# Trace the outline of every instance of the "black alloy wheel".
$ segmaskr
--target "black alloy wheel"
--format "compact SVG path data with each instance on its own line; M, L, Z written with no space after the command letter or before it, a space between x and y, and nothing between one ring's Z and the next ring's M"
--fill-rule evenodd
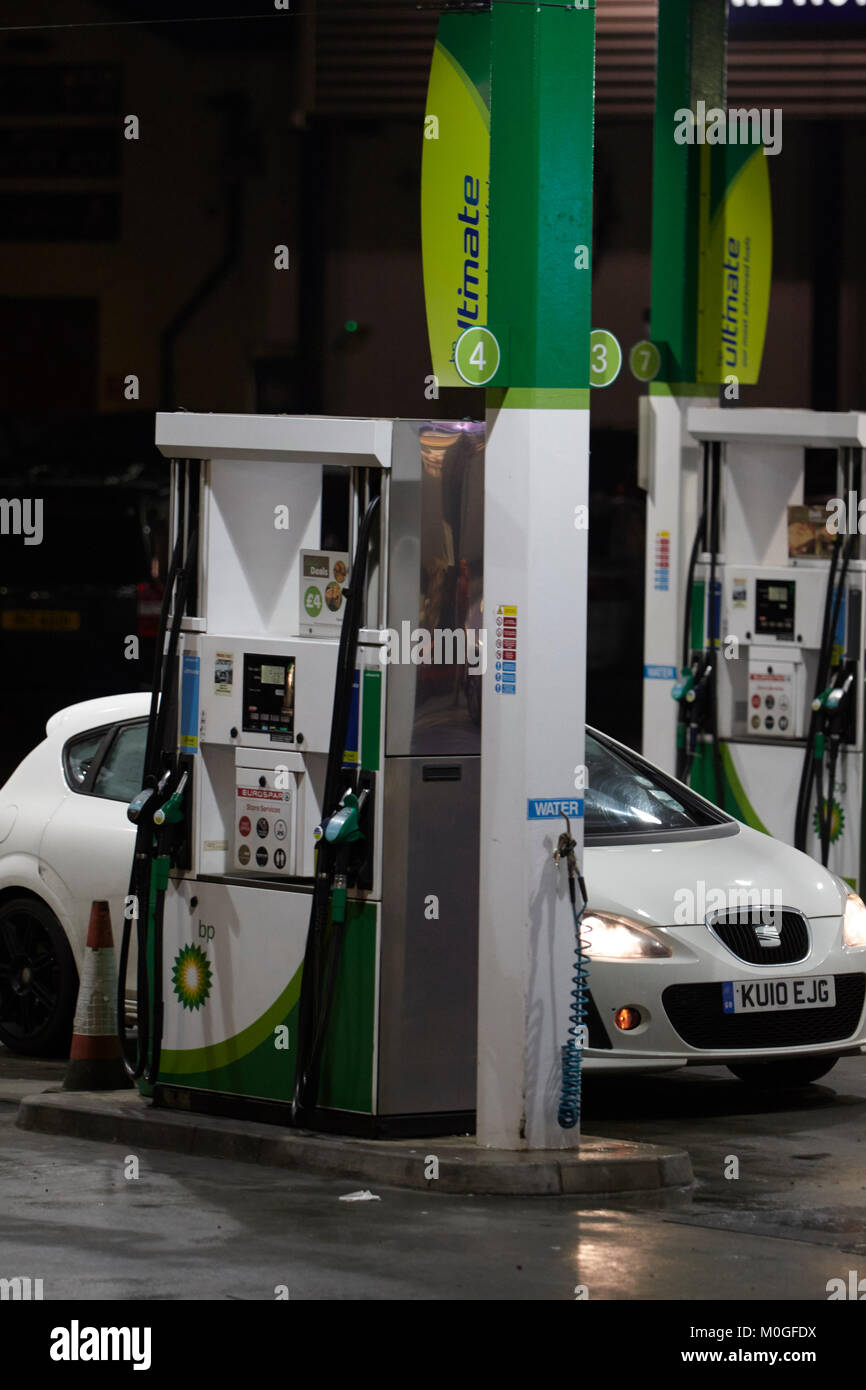
M8 899L0 905L0 1041L13 1052L23 1056L44 1057L57 1056L68 1052L78 988L78 975L73 955L64 931L49 908L36 897L22 896Z

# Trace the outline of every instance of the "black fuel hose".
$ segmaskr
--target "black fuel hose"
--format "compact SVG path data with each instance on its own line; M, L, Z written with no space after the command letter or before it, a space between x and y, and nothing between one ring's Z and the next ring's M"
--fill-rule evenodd
M814 783L813 749L818 727L818 717L816 712L811 710L798 793L795 816L795 848L805 850L808 815L808 808ZM843 543L841 535L837 533L832 552L825 596L821 638L813 699L817 699L825 685L827 641L834 598L834 582Z
M117 1027L125 1068L132 1079L155 1080L158 1070L162 1031L162 911L165 893L157 893L158 920L154 942L154 995L152 999L147 967L147 954L154 827L153 819L164 795L170 795L166 768L160 780L160 762L165 753L165 725L168 703L163 696L176 659L180 630L197 553L197 530L191 532L184 560L182 535L177 538L163 598L156 647L144 764L143 787L152 793L139 812L128 895L137 905L137 918L125 915L118 962ZM136 923L138 952L137 969L137 1043L132 1050L126 1030L125 995L133 919ZM165 641L171 613L172 619L167 650ZM151 1039L151 1013L155 1004L154 1027Z
M316 850L316 872L302 973L298 1021L298 1047L291 1121L298 1126L315 1108L318 1096L321 1055L328 1027L346 929L346 921L329 924L331 891L340 851L323 837ZM322 804L323 822L336 811L344 781L343 765L356 663L357 640L364 611L367 559L375 512L379 501L378 496L371 499L361 520L350 576L347 604L341 627L328 758Z
M698 555L703 544L706 549L705 531L707 516L705 508L698 523L689 558L686 581L681 668L685 669L690 665L692 648L691 637L692 602L692 591Z
M821 818L821 832L822 864L826 867L828 863L831 841L833 806L833 789L835 781L840 741L838 735L834 735L831 740L828 762L827 790Z
M857 536L849 536L843 547L841 535L837 535L832 556L825 602L824 619L822 625L822 645L820 649L814 699L818 698L827 685L832 655L832 648L844 591L844 585ZM795 820L795 848L805 852L808 833L808 816L814 787L815 769L813 752L821 714L813 710L810 719L799 788ZM833 585L841 551L841 560L838 581Z
M721 593L717 606L715 593L717 557L719 548L719 521L721 454L721 444L715 440L711 447L711 516L709 598L711 619L709 624L711 661L710 720L714 777L717 805L724 811L724 783L718 729L718 696L719 688L718 673L721 656L721 641L719 629L721 610Z
M126 1071L135 1081L142 1075L148 1040L146 957L146 915L149 905L149 875L146 897L142 893L151 851L154 812L146 802L139 812L128 896L136 905L135 919L125 913L118 962L117 1029ZM142 788L151 790L152 801L156 787L154 750L157 746L158 714L165 662L165 638L182 556L183 537L179 534L172 556L162 601L155 650L142 781ZM136 922L138 954L136 983L137 993L137 1043L135 1049L131 1047L126 1029L125 994L133 920Z
M698 523L689 558L686 577L681 658L681 672L690 667L692 650L691 637L692 605L692 595L696 565L702 542L706 547L705 534L707 513L705 507ZM693 758L685 747L685 731L684 729L683 746L676 749L676 765L675 774L678 780L687 781ZM685 701L680 703L679 720L683 725L687 724Z

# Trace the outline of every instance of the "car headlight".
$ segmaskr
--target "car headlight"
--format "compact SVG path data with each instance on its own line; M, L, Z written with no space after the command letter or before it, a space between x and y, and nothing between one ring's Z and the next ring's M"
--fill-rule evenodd
M843 922L843 945L850 948L866 948L866 905L856 893L848 893Z
M588 954L593 959L606 959L615 960L656 959L673 956L672 949L661 937L651 930L623 918L606 913L593 911L586 914L581 922L581 935L588 944Z

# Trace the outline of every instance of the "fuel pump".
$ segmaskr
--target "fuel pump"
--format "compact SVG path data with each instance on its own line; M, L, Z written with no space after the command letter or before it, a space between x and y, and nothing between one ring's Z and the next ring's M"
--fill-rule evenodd
M744 822L798 846L856 886L864 876L860 845L864 790L862 706L866 564L855 505L844 531L831 539L823 525L832 509L804 506L806 449L835 449L837 498L860 497L866 417L856 414L693 407L686 414L688 432L701 454L692 506L700 517L683 579L683 648L679 672L671 681L671 716L676 719L676 774ZM655 725L644 730L644 750L660 761L664 731Z
M157 416L157 445L171 461L174 559L162 623L143 789L128 811L137 829L131 896L140 914L124 924L123 971L138 940L139 1039L126 1042L127 1066L154 1104L376 1136L466 1131L474 1122L476 1072L480 727L466 692L485 645L465 624L482 603L484 425L454 422L176 414Z

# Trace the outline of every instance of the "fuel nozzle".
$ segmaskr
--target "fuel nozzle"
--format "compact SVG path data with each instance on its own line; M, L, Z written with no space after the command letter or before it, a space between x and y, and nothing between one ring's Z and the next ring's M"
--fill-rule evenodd
M183 818L183 797L188 777L188 773L184 772L175 790L163 805L154 813L153 822L157 826L178 824Z
M324 819L314 830L314 838L317 843L324 838L330 844L336 845L354 842L363 838L359 823L361 813L369 792L365 787L358 796L349 789L344 793L337 811L332 815Z
M689 696L693 689L695 680L695 671L694 667L687 667L682 669L679 680L675 684L672 689L671 694L673 699L678 702L688 700Z
M850 696L855 674L853 664L849 663L848 667L839 673L835 681L818 694L812 702L811 708L815 713L823 716L823 723L828 731L836 726Z
M129 821L133 824L137 824L147 804L150 800L154 792L154 788L145 788L136 795L128 804L126 814Z
M702 714L709 704L712 686L713 666L709 653L705 653L701 661L692 686L685 696L686 704L692 706L693 715Z
M691 665L682 668L680 678L673 688L672 695L679 705L678 723L676 739L677 755L677 778L687 782L691 765L696 753L699 735L709 720L712 705L714 664L711 652L707 650L697 650L692 653Z
M848 661L845 666L839 669L833 682L818 694L812 703L815 726L813 741L814 774L816 790L816 826L821 849L821 858L823 865L828 865L832 833L833 802L837 765L842 743L852 735L852 695L857 667L853 661ZM826 757L826 789L824 782Z
M711 686L713 667L710 652L705 651L695 654L691 665L682 669L680 675L671 692L673 699L684 707L692 719L707 704Z

